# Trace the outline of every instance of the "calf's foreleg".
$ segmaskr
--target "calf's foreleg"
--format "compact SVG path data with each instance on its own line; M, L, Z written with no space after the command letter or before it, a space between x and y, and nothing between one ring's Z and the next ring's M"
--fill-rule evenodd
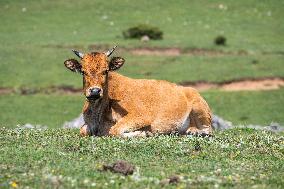
M140 129L147 126L147 124L142 120L134 116L129 116L127 115L120 120L113 126L110 128L109 133L110 136L130 137L145 137L147 132L139 130Z
M80 128L80 135L84 137L86 136L90 136L91 134L90 130L88 126L89 125L83 124Z

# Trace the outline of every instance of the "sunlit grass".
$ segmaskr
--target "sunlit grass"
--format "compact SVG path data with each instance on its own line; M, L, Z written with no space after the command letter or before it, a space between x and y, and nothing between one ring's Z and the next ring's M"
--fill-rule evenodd
M73 0L70 1L60 0L52 2L46 1L14 1L2 0L0 3L0 9L1 25L6 27L0 27L1 44L16 46L23 44L32 44L36 49L36 45L51 44L77 44L81 45L106 43L109 44L119 44L129 46L141 46L140 40L124 40L122 36L122 31L138 24L148 23L158 27L164 32L164 40L151 41L149 45L154 46L201 47L205 48L214 47L214 38L218 35L224 35L228 40L228 44L227 48L234 49L277 51L283 49L283 23L281 19L283 16L283 2L276 0L260 2L256 0L246 1L210 1L206 0L198 1L178 1L168 0L166 1L154 0L150 2L146 1L138 1L134 3L128 0L116 1L105 1L101 0L95 1L83 0L79 1Z
M90 137L84 138L79 137L78 130L48 129L44 131L32 130L16 130L0 129L1 140L0 145L1 160L0 165L1 176L0 181L1 188L10 188L14 182L20 187L43 188L87 188L91 187L100 188L161 188L160 181L172 175L177 175L181 177L181 181L176 185L166 185L167 188L188 187L206 188L212 186L224 188L249 188L253 187L260 188L280 188L284 186L283 179L283 135L267 132L248 129L236 129L223 132L217 132L213 138L205 138L170 136L160 136L141 139L126 139L102 137L94 138ZM136 166L135 175L125 176L115 173L100 171L103 164L114 162L119 159L125 160Z
M220 82L245 78L274 77L284 77L283 60L283 55L259 55L238 56L234 55L213 57L195 56L188 56L186 55L174 57L164 56L166 57L152 56L135 56L125 52L120 53L115 53L115 55L124 57L126 61L124 65L119 72L127 76L135 78L162 79L174 82L191 81L205 81ZM0 87L10 87L14 88L23 87L31 88L57 86L65 86L82 87L82 79L80 75L71 72L65 68L63 62L69 58L75 58L75 55L71 52L70 48L60 48L56 49L45 47L38 47L38 50L31 47L18 46L11 54L12 48L0 48L1 73L0 82Z
M83 105L84 99L83 95L62 95L58 94L50 95L41 94L35 95L28 95L24 96L13 94L15 95L0 95L0 104L1 108L0 121L0 127L4 126L8 128L27 123L45 125L51 128L57 128L61 127L63 123L77 117L80 113ZM284 110L282 105L284 101L283 89L279 90L254 92L228 92L212 91L202 93L202 94L208 102L214 114L216 114L232 122L236 125L243 124L254 124L267 125L273 122L277 122L283 125L284 123L284 118L283 114Z

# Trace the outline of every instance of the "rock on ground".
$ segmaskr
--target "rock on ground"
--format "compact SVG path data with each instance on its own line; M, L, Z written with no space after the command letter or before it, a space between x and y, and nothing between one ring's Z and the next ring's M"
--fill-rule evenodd
M120 173L124 175L129 175L133 174L134 170L135 170L135 166L134 166L128 162L123 160L119 160L113 163L114 164L109 164L103 165L103 169L101 170L106 171L110 171L116 173Z
M22 125L17 125L17 128L24 129L31 129L44 130L48 128L47 126L41 125L37 125L39 124L35 125L28 123L27 123Z
M74 119L70 121L66 121L63 125L63 128L80 128L84 123L83 114L81 114L76 118L74 118Z
M216 115L213 115L212 120L212 125L215 130L225 130L233 127L232 122L225 120L222 118Z

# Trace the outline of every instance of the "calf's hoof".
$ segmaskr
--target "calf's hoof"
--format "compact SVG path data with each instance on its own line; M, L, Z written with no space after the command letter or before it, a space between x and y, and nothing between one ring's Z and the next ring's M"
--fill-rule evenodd
M120 132L116 129L112 127L111 127L108 133L109 136L119 136L120 134Z
M135 131L131 132L126 132L121 134L120 136L124 138L128 138L139 137L147 137L147 133L144 131Z
M80 129L80 136L84 137L89 136L91 135L90 131L87 125L82 125Z

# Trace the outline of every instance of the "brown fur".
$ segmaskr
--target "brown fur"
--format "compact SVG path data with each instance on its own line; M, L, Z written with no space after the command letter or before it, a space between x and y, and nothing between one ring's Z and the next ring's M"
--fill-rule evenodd
M94 100L86 100L83 109L83 113L85 122L80 131L81 135L95 135L102 136L106 135L117 136L144 136L148 133L156 134L165 134L177 132L181 134L212 134L211 119L211 112L209 107L206 102L195 89L187 87L186 88L166 81L138 79L134 79L123 76L112 71L117 69L123 65L124 59L117 57L113 57L109 62L107 56L103 53L92 53L84 55L81 63L81 71L84 76L84 93L87 97L89 87L97 87L102 89L101 98ZM74 70L74 65L70 65Z

